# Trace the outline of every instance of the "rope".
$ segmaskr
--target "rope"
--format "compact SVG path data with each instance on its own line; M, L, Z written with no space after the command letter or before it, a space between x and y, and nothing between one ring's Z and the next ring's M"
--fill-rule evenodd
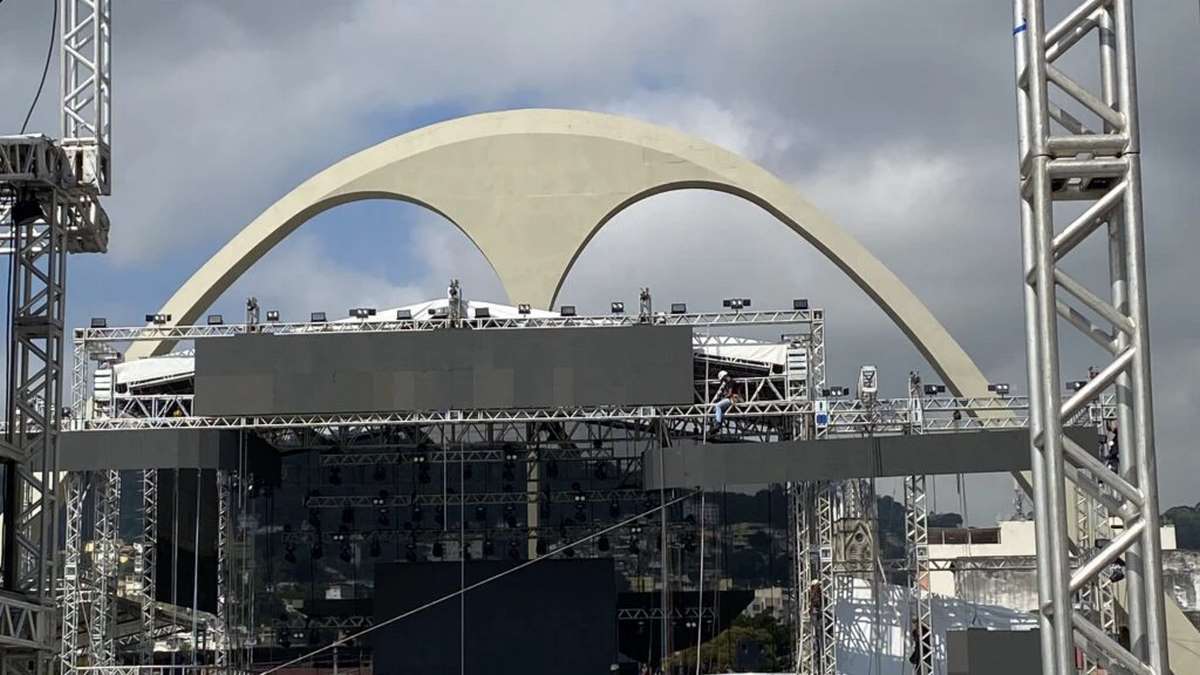
M464 587L460 590L440 597L348 636L342 637L331 643L262 672L260 675L269 675L307 660L317 655L341 646L384 627L503 578L553 556L549 555L531 559L488 578ZM627 526L643 518L694 496L700 491L696 490L610 526L587 535L556 550L555 554L574 548L610 532Z

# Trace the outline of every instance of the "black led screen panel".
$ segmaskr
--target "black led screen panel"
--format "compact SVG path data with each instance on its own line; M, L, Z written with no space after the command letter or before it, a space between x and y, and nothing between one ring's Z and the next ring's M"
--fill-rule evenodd
M196 340L195 413L202 416L385 412L396 411L690 403L693 397L691 328L687 326L633 326L585 328L454 330L273 336L264 334Z
M609 559L547 560L514 572L466 593L461 602L456 597L376 630L372 636L376 673L415 675L442 675L460 672L460 648L465 673L519 673L523 675L607 675L618 658L616 648L616 593L613 561ZM516 563L493 561L468 562L463 570L457 562L387 563L375 565L375 624L459 590L462 573L468 586L512 569Z

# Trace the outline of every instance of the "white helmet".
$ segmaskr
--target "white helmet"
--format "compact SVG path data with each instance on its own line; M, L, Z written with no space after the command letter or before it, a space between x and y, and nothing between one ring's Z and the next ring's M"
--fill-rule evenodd
M717 377L718 380L723 380L729 376L729 375L728 371L722 370L718 372Z

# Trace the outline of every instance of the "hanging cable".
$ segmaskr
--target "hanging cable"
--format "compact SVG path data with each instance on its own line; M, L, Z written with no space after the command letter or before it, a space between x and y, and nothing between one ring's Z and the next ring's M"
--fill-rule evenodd
M57 33L58 11L58 2L56 0L51 3L53 7L52 22L48 47L43 69L39 84L28 111L22 124L20 134L25 134L29 122L43 91L52 57Z
M700 539L699 550L699 580L698 587L696 649L696 675L701 675L701 653L703 618L703 602L705 547L705 532L704 528L705 518L705 493L701 489L700 494L700 511L698 521L698 526Z
M341 637L331 643L264 671L258 675L270 675L290 667L358 639L379 629L426 610L510 575L554 556L548 555L527 560L520 564L426 603L350 635ZM630 517L620 522L587 535L555 549L555 554L576 548L599 537L632 524L639 520L697 495L701 490L695 490Z

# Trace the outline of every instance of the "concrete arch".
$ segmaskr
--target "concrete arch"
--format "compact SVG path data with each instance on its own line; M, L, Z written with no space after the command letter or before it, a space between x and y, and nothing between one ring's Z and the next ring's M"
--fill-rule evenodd
M350 156L305 181L258 216L185 282L160 310L178 323L191 323L250 266L303 222L332 206L368 196L400 199L417 203L443 215L466 234L494 267L511 300L550 308L566 273L593 235L618 212L641 199L670 190L692 188L719 190L745 198L765 209L813 245L855 281L899 326L951 388L964 395L986 394L986 380L970 358L918 298L867 249L778 178L748 160L705 141L663 127L612 115L572 110L532 109L479 114L432 125L394 138ZM166 352L170 342L136 342L126 355L131 359Z

